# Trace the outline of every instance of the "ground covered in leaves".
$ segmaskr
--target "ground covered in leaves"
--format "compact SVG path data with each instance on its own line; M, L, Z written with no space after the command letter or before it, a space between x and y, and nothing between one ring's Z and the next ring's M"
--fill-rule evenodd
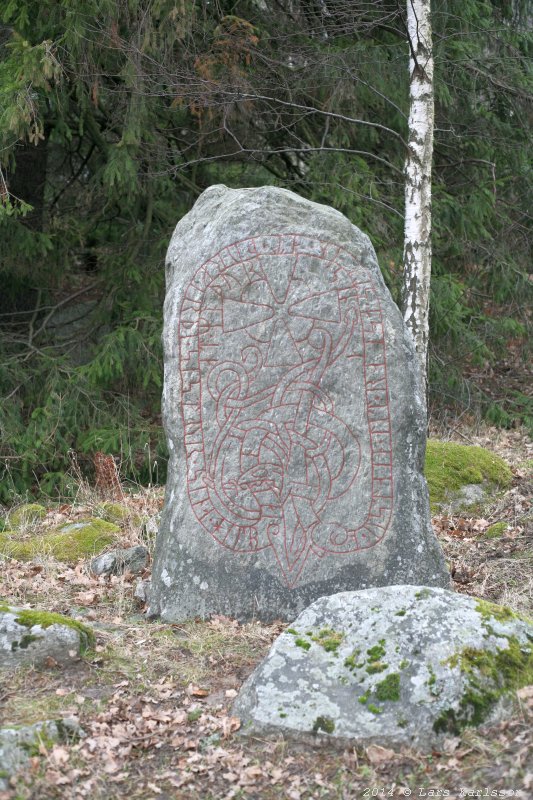
M45 555L24 563L13 560L3 561L0 597L13 604L25 604L73 616L92 625L97 635L96 649L67 669L52 663L41 669L20 669L4 677L0 687L0 725L19 725L61 717L76 717L86 735L77 742L54 744L43 741L24 773L18 776L0 800L52 800L56 798L196 800L251 799L349 800L353 798L447 796L530 797L532 792L531 725L533 721L533 686L519 691L515 716L509 721L447 740L441 751L425 754L410 751L397 753L377 745L335 751L329 743L300 746L291 741L240 737L240 721L231 714L231 703L239 688L284 626L253 623L242 625L222 616L175 626L146 621L141 603L133 598L137 576L91 577L87 562L67 566ZM533 532L531 524L532 444L522 432L471 431L463 425L454 435L460 442L491 447L511 464L514 474L513 487L468 514L440 514L432 520L451 567L455 589L531 614L533 603ZM161 490L128 495L125 500L132 512L122 526L123 545L152 544L136 523L140 514L155 514L162 503ZM88 493L75 504L49 509L54 522L76 519L92 511Z

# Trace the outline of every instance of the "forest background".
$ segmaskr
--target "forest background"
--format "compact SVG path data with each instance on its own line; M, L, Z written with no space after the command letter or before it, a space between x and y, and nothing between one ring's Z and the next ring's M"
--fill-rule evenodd
M86 471L96 450L120 456L122 476L140 482L164 482L166 454L159 412L163 371L160 337L164 291L164 254L174 227L206 187L219 182L233 187L275 184L338 209L372 238L386 282L399 303L402 278L404 166L409 90L405 3L397 1L202 0L7 0L0 14L0 503L29 491L68 496L68 471L74 456ZM432 418L467 413L507 427L523 423L533 431L530 334L533 284L530 274L532 187L533 8L529 0L436 0L431 4L435 63L435 108L429 406Z

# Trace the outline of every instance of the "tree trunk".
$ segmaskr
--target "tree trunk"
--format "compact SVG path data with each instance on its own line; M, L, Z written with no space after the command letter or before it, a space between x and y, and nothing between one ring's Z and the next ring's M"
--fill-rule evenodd
M403 304L404 319L414 338L420 368L424 383L427 383L427 356L429 325L428 321L431 266L431 179L434 115L433 70L430 9L430 0L407 0L407 21L410 51L409 67L410 81L410 97L408 149L405 165L405 212Z

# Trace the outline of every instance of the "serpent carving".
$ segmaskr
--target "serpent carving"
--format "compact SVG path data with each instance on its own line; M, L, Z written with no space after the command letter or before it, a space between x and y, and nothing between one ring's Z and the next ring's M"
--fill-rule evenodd
M370 548L383 539L390 522L393 501L392 452L386 356L381 308L368 274L363 279L351 255L334 244L292 234L275 234L247 239L222 249L199 268L185 291L179 314L179 341L181 392L189 500L198 522L221 546L235 552L250 553L272 548L285 583L294 586L308 560ZM356 480L368 481L368 507L359 513L360 521L350 526L340 523L337 510ZM364 428L357 429L339 406L334 387L340 373L356 397L359 392ZM361 432L371 456L370 463L361 464Z

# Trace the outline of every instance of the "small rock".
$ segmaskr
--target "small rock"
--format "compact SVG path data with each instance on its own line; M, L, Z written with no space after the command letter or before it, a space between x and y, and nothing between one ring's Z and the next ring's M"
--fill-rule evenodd
M151 540L155 539L159 529L161 521L161 514L160 512L146 519L143 525L143 535L147 540Z
M92 559L90 566L91 572L96 575L105 575L112 574L116 564L116 557L117 551L111 551L111 552L102 554Z
M140 573L147 565L149 556L147 548L141 545L123 549L117 549L103 554L92 559L90 568L94 575L109 575L113 574L118 575L128 571L134 574Z
M488 485L480 484L467 484L456 491L455 495L451 494L449 498L443 505L450 513L455 513L468 508L470 506L486 501L490 494L494 489Z
M140 579L136 582L134 593L134 598L141 603L146 603L148 599L148 593L151 582L148 578L144 580Z
M504 718L512 709L516 690L527 684L533 669L533 625L507 608L442 589L403 585L343 593L321 598L308 607L274 643L268 655L242 687L232 712L242 720L244 734L284 733L303 740L311 736L367 745L374 742L382 746L441 747L445 737L458 735L463 728Z
M79 658L94 641L94 635L91 629L71 618L50 612L6 606L0 606L0 668L12 669L21 665L32 665L65 664Z
M48 742L68 742L82 738L87 735L80 726L77 720L72 718L66 718L57 720L49 720L22 727L7 727L0 729L0 791L6 791L9 787L9 778L25 767L31 756L37 753L40 743L44 740Z

